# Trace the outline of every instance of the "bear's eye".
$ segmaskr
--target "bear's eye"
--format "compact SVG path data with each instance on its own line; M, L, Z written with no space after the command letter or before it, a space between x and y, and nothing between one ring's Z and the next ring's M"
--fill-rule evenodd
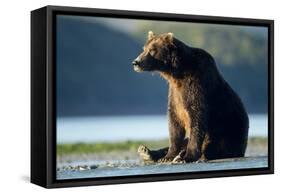
M154 56L156 54L156 50L155 49L151 49L149 52L151 56Z

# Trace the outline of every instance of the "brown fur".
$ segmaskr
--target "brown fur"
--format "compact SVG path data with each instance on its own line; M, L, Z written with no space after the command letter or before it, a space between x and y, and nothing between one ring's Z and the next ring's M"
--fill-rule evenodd
M247 114L240 99L223 78L217 69L215 62L211 55L202 49L194 48L188 46L174 37L172 33L163 34L156 36L151 31L148 35L148 39L144 46L144 50L133 63L136 71L154 71L159 72L162 77L167 80L169 87L168 109L170 145L167 152L161 161L172 161L178 154L185 153L183 159L188 162L199 160L224 158L229 157L240 157L244 156L247 143L249 122ZM158 156L162 156L159 150ZM152 152L157 154L157 151ZM182 147L185 147L183 151Z
M170 85L170 91L173 91L172 94L170 94L169 93L169 98L172 98L174 99L174 109L178 122L182 125L185 130L186 137L189 137L190 135L190 119L189 114L187 109L186 111L184 104L184 100L181 94L183 89L181 82L178 81L168 74L164 73L160 73L160 74L163 78L167 80ZM173 95L173 97L171 96L172 95Z

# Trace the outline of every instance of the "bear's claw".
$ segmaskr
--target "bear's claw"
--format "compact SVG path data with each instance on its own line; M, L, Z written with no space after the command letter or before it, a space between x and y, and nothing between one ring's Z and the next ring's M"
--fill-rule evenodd
M171 163L173 160L173 158L165 157L160 159L157 161L160 163Z
M182 164L187 162L179 155L181 154L178 155L173 159L172 164Z

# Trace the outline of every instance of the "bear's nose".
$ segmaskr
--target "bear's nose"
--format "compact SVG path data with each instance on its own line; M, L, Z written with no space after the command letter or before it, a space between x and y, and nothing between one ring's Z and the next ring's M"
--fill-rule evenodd
M131 63L134 65L139 65L139 61L137 60L135 60Z

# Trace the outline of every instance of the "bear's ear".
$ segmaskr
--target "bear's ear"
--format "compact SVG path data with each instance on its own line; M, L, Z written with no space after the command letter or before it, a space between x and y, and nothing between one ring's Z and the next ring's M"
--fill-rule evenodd
M148 34L148 40L150 40L155 37L154 33L151 31L149 31Z
M170 33L167 33L166 38L165 36L166 41L170 42L171 44L173 41L174 34L172 32L168 32Z

